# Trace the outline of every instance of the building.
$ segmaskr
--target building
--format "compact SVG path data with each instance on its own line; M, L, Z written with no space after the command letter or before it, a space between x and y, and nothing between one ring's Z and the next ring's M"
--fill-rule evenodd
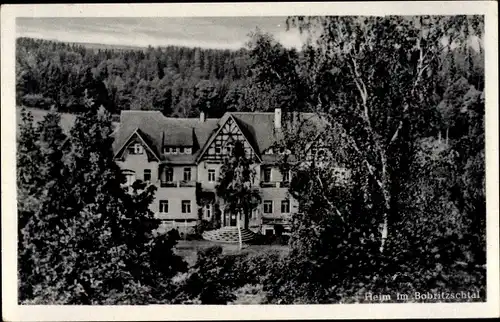
M223 226L236 226L236 216L227 212L215 194L215 188L224 157L230 154L237 139L242 142L248 157L252 158L256 175L255 186L260 192L262 203L251 215L250 222L246 224L250 230L267 234L273 234L277 224L285 228L290 214L298 210L297 202L289 196L287 187L290 181L290 173L281 173L277 163L283 151L273 151L274 144L282 135L282 113L279 108L273 112L257 112L253 113L235 112L228 112L220 118L206 118L203 112L199 118L168 118L158 111L122 111L119 126L115 134L114 148L115 160L126 175L128 185L137 180L147 181L157 186L156 198L150 207L156 216L170 226L178 228L181 232L191 230L200 219L211 221L217 212ZM308 119L314 123L318 123L318 117L311 113L301 113L301 117Z

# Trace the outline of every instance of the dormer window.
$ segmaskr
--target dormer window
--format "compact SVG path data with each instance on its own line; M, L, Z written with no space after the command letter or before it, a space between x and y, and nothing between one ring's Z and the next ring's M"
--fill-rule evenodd
M168 146L170 147L164 147L163 151L164 151L165 154L192 154L192 147L187 147L183 146L179 147L174 147Z
M143 154L143 146L139 143L135 143L134 146L134 154Z

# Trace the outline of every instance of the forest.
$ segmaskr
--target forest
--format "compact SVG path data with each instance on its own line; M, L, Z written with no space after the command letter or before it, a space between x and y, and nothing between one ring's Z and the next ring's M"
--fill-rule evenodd
M27 38L17 38L16 63L17 104L32 107L48 108L54 105L60 112L78 112L84 88L91 91L93 96L113 114L119 114L120 110L138 109L147 110L159 110L168 116L186 117L197 115L200 109L207 109L210 116L218 117L226 111L239 109L241 100L248 83L248 51L244 49L237 51L179 47L171 46L162 48L112 49L87 48L82 44L75 44Z
M18 39L17 74L18 104L78 113L75 124L67 136L60 128L60 116L53 110L36 126L31 115L23 109L17 152L19 228L20 303L38 304L221 304L234 303L244 295L254 304L364 303L366 293L386 294L424 292L478 292L480 302L486 299L486 249L484 39L484 17L474 16L350 17L288 17L287 26L311 35L301 51L288 50L269 34L256 32L250 36L247 47L237 52L169 47L140 50L96 50L74 45L29 39ZM176 241L170 234L158 234L148 206L156 188L137 181L131 194L119 187L125 179L112 159L111 116L122 109L160 109L166 116L192 116L203 110L216 117L227 111L266 111L279 107L286 111L304 111L318 113L330 126L320 138L300 128L284 128L283 139L276 143L301 159L312 139L330 152L318 162L296 164L283 155L279 167L292 173L289 193L299 201L299 212L291 217L290 253L283 256L270 252L226 256L219 246L200 251L194 264L189 266L175 253ZM228 177L225 199L244 194L250 176ZM350 182L339 185L335 171L339 165L350 170ZM248 161L228 162L227 173L248 169ZM455 302L471 301L454 297Z

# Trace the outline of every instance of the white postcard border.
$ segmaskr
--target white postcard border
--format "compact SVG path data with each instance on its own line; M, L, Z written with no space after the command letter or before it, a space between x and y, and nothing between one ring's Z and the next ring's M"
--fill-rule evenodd
M154 4L141 4L19 5L1 6L1 70L2 166L1 170L2 212L2 306L3 318L8 321L38 320L42 321L149 320L301 319L368 318L372 319L387 318L499 317L499 237L498 168L498 4L494 1L465 1L427 2L410 1L404 2L268 3L246 3ZM211 305L191 306L180 305L116 306L18 306L17 301L17 226L15 154L16 119L15 108L15 17L107 17L210 16L276 16L299 15L416 15L421 14L449 15L458 14L485 14L485 20L486 146L487 232L487 303L432 304L360 304L316 305L240 305L218 306Z

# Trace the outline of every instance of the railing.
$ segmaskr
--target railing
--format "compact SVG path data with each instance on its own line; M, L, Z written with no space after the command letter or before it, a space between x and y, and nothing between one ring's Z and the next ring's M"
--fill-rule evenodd
M183 213L179 212L173 213L166 213L159 212L155 213L155 218L162 220L181 220L179 221L186 220L197 220L199 215L195 212L189 213Z
M279 215L273 216L268 214L262 216L262 223L265 224L289 224L290 222L290 220L289 215Z
M160 186L163 187L177 187L177 181L161 181Z
M266 181L261 181L260 184L260 186L264 188L268 187L273 188L282 188L290 186L288 181L270 181L264 182Z
M196 185L196 181L184 181L179 180L175 181L161 181L160 183L160 187L195 187Z

